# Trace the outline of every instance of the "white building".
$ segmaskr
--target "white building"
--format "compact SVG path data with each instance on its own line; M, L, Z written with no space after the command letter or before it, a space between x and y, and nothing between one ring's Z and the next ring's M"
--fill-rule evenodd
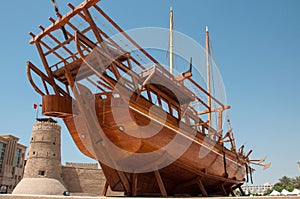
M248 192L250 194L256 194L263 195L267 190L272 189L274 185L273 185L269 183L266 183L262 185L243 185L242 188L244 191L244 192Z

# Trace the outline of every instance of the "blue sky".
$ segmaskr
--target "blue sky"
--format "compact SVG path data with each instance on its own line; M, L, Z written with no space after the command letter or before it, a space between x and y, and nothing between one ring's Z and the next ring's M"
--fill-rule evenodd
M154 0L148 1L132 0L128 1L120 0L103 0L100 5L124 30L145 27L161 27L168 28L168 17L170 5L174 10L175 29L191 37L204 46L205 26L209 24L210 34L218 64L227 92L227 101L233 107L230 111L231 120L238 146L246 142L247 149L256 148L252 156L259 158L267 155L272 164L269 170L265 171L258 167L254 177L255 184L261 184L265 182L275 182L284 175L292 177L300 174L296 162L300 160L299 150L300 130L300 105L300 77L300 0L251 0L246 1L234 0L227 1L215 0L206 1L198 0ZM32 107L33 103L41 103L41 98L33 89L28 82L25 70L25 64L27 60L31 60L38 65L41 65L35 48L28 43L30 37L27 32L39 33L38 25L49 26L48 16L55 17L51 1L30 0L28 1L6 1L2 3L2 9L0 13L1 25L0 37L1 45L1 69L0 88L1 94L0 113L0 133L11 133L21 138L21 143L28 145L32 125L35 120L35 112ZM62 147L63 161L92 161L79 153L67 131L64 127L62 133ZM56 0L62 13L66 13L68 9L66 0ZM77 5L82 1L74 0L72 4Z

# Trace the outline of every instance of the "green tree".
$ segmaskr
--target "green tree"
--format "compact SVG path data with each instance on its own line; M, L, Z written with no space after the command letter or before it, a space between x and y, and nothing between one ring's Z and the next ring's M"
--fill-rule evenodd
M293 179L286 176L283 176L283 177L279 179L279 183L285 188L286 188L292 185L293 183Z
M296 176L293 180L293 187L299 189L300 189L300 176Z
M278 180L280 181L274 185L273 190L279 191L280 192L284 189L285 189L291 192L292 190L293 192L294 188L300 188L300 176L294 178L286 177L288 176L284 176Z
M273 190L274 189L269 189L265 191L263 195L265 196L270 194Z
M272 190L277 190L275 191L281 192L284 188L282 184L280 183L276 183L273 188Z

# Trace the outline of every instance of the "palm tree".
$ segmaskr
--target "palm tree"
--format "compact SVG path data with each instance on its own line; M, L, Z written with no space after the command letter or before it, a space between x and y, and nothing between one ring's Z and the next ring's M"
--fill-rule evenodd
M283 177L279 179L279 183L283 186L282 187L286 188L292 186L293 186L293 179L286 176L283 176Z
M300 176L296 176L293 180L293 187L299 189L300 189Z

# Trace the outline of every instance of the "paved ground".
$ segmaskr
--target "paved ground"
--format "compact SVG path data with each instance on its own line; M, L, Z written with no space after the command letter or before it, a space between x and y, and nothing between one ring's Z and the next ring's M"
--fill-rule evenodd
M116 199L125 198L129 199L131 198L125 197L93 197L75 196L43 196L25 195L0 195L0 199L68 199L66 198L73 199ZM300 199L300 196L266 196L264 197L213 197L213 199L243 199L247 198L252 199L256 198L261 199L283 199L287 198L294 199ZM202 197L194 198L191 197L187 199L198 199ZM156 199L165 199L163 198L153 198ZM169 198L175 199L177 198L175 198L171 197ZM146 199L152 199L147 197ZM178 198L179 199L184 199L182 198Z

